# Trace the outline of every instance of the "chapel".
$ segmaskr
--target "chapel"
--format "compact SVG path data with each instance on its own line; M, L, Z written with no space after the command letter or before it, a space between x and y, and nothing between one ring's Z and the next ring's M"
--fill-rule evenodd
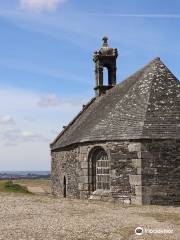
M117 70L116 61L118 56L118 52L116 48L111 48L108 43L108 38L104 37L102 46L99 50L94 52L93 60L95 64L95 95L82 109L75 117L60 133L50 145L52 160L51 165L52 191L54 195L62 197L85 198L102 200L106 201L114 200L129 204L147 204L176 205L180 204L180 82L164 64L159 58L156 58L142 68L126 79L117 84L116 74ZM108 83L105 84L103 72L106 67L108 74Z

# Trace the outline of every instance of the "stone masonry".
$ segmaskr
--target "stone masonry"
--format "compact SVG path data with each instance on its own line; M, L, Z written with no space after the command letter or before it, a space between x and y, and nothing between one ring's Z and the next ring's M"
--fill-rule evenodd
M111 162L110 172L111 186L109 194L103 192L96 196L97 199L108 200L118 200L126 203L137 204L180 204L180 182L176 180L180 178L180 142L169 141L146 141L142 143L140 142L110 142L98 144L82 145L65 149L61 151L56 151L52 152L52 170L53 192L56 195L63 197L63 177L66 176L67 180L67 196L75 198L89 198L93 194L91 191L91 182L89 178L88 169L90 160L88 157L91 150L98 146L104 148L107 152Z

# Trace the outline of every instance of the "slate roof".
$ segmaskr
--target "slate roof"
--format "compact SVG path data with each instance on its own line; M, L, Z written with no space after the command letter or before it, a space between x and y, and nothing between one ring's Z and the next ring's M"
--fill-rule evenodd
M107 140L148 139L180 139L180 83L177 79L162 62L160 58L156 58L143 68L128 78L126 80L107 91L105 95L97 98L93 98L86 106L58 136L51 145L52 149L64 147L72 144L93 141Z

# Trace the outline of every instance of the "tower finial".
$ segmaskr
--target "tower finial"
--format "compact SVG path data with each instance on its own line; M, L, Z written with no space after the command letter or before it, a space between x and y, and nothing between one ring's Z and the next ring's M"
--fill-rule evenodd
M108 47L109 46L108 43L108 37L106 36L104 36L102 40L103 40L103 47Z

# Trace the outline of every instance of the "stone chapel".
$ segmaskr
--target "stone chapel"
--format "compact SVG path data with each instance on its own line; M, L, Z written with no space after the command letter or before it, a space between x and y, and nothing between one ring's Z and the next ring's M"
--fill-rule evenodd
M107 200L115 200L130 204L152 204L175 205L180 204L180 82L163 63L159 58L154 59L148 64L122 82L116 84L116 60L118 56L118 50L108 46L108 38L104 36L102 48L94 53L93 60L95 64L95 76L96 78L95 95L82 109L78 114L63 130L51 144L52 168L51 179L52 177L52 190L54 195L62 197L85 198ZM108 71L108 84L104 85L103 72L105 67Z

